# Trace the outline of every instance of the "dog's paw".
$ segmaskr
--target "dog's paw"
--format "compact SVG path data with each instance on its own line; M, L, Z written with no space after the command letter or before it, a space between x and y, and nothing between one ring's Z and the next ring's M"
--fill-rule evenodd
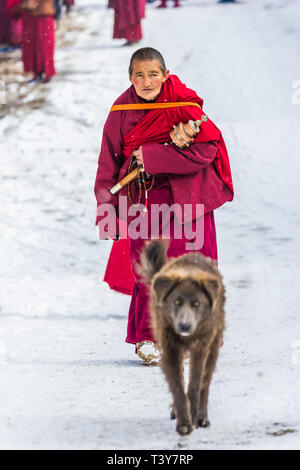
M184 423L177 423L177 427L176 428L177 432L181 435L186 435L190 434L193 430L193 426L191 423L187 422L182 422Z
M170 419L172 420L176 419L176 415L174 409L172 409L170 415Z
M198 427L209 427L210 425L210 420L209 422L208 418L200 418L198 421Z

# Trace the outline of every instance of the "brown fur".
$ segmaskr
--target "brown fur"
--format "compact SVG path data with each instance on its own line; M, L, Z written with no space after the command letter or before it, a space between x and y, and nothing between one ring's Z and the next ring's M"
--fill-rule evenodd
M166 243L159 241L149 241L146 245L145 251L141 254L141 271L146 282L151 285L150 306L153 329L162 353L161 366L168 382L170 390L174 399L172 417L177 419L177 431L181 434L188 434L196 427L200 426L204 427L209 425L207 409L209 388L218 355L219 345L222 339L224 327L224 310L225 294L222 278L214 261L196 252L191 252L177 258L166 260ZM184 390L183 362L188 352L190 357L190 375L187 395Z

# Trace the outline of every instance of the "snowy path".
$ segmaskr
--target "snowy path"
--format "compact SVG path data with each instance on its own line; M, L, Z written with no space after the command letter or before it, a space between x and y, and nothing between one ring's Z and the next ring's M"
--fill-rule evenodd
M194 431L188 438L179 438L175 431L175 422L169 420L170 396L160 368L143 368L136 359L132 347L124 343L129 297L114 293L101 281L111 244L99 241L94 227L95 205L93 190L102 127L112 101L128 86L127 67L132 51L111 40L112 12L105 9L106 0L77 0L78 7L67 21L70 27L56 53L58 76L50 85L31 88L20 107L11 106L6 117L0 120L1 187L0 228L1 235L0 298L0 449L199 449L300 448L300 351L293 350L300 338L299 303L300 256L299 251L299 141L300 105L292 104L292 83L299 78L299 36L300 4L298 0L246 0L241 5L219 5L213 0L185 0L183 9L163 11L148 7L143 45L151 45L162 51L171 70L204 98L205 110L222 129L230 154L236 193L236 200L216 212L220 264L227 290L227 330L211 389L210 404L211 429ZM20 88L13 81L7 85L9 94ZM185 37L178 29L178 23L188 25Z

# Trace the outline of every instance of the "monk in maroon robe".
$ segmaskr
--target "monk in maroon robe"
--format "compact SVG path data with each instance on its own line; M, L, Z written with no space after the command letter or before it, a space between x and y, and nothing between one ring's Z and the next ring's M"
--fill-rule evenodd
M158 8L166 8L167 6L167 0L161 0L161 2L159 6L158 4ZM174 0L174 5L175 9L176 7L180 7L180 1L178 0Z
M142 39L141 19L145 17L145 0L113 0L113 7L115 12L113 37L114 39L125 38L127 41L126 45L130 45L139 41Z
M151 48L144 48L137 51L132 57L129 73L132 86L117 99L105 123L95 185L95 193L98 209L96 223L101 227L100 238L107 238L107 234L101 225L104 217L100 210L107 203L116 208L119 219L123 217L118 208L121 196L128 196L128 204L140 202L145 205L147 197L148 212L144 213L148 223L147 233L142 237L122 239L114 243L104 278L114 290L132 295L129 312L126 341L135 344L139 355L148 364L149 358L158 357L150 321L148 292L135 265L146 240L151 238L156 205L165 203L169 206L175 203L178 209L191 206L192 210L189 221L194 234L200 217L194 210L200 203L204 209L201 215L204 237L202 246L194 249L217 261L217 249L216 234L213 211L233 198L232 180L227 152L221 133L211 121L206 122L192 145L184 150L172 145L163 145L167 140L173 124L199 118L204 114L202 108L203 102L194 91L189 89L174 75L170 75L159 52ZM167 253L167 257L177 257L188 251L187 244L189 238L185 233L179 238L174 236L181 222L175 213L160 217L158 224L158 232L160 237L165 226L169 226L170 241ZM109 191L127 172L134 158L138 164L143 164L150 181L144 187L145 191L141 191L135 180L114 195ZM115 233L111 232L110 238L118 240L121 221L117 225ZM176 105L171 109L145 109L149 102L151 107ZM128 104L141 109L126 109ZM147 345L147 354L141 349ZM187 106L181 107L184 101ZM153 345L152 351L149 345Z
M49 81L56 73L54 62L55 40L55 27L54 18L55 12L53 0L13 0L14 4L18 4L18 9L22 12L23 22L22 55L23 65L25 74L29 73L33 74L33 80L41 79L45 82Z
M66 7L67 12L69 12L75 4L75 0L64 0L64 3Z

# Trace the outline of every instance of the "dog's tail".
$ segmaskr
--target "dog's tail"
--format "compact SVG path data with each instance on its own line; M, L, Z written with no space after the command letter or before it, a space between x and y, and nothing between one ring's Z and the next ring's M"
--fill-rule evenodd
M146 242L146 245L140 256L140 264L138 270L141 275L147 283L151 283L153 277L162 267L167 261L167 257L166 252L169 244L167 240L153 240Z

